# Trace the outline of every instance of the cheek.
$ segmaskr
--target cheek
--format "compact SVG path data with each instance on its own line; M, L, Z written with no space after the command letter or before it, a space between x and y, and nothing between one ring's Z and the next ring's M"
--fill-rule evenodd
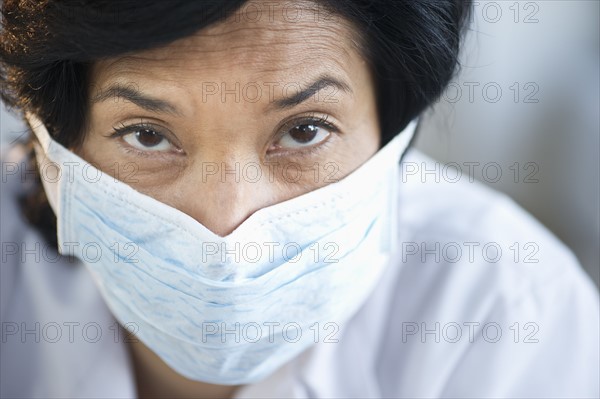
M375 115L368 111L364 116L352 129L352 134L347 135L344 139L345 143L343 156L346 174L350 173L364 163L378 151L380 144L380 138L379 125Z

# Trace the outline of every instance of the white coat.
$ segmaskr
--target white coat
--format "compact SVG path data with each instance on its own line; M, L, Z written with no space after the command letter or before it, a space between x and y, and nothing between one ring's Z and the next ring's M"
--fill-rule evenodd
M540 224L508 198L466 178L454 183L415 171L414 167L433 170L432 161L412 148L404 161L400 194L399 234L397 252L376 289L352 319L326 340L322 335L317 343L263 381L240 388L235 397L342 397L479 397L599 397L599 315L599 294L570 251ZM0 360L0 397L136 397L134 375L124 339L83 264L58 256L33 228L27 225L17 209L16 196L26 188L13 164L2 163L1 239L2 243L0 320L2 324Z

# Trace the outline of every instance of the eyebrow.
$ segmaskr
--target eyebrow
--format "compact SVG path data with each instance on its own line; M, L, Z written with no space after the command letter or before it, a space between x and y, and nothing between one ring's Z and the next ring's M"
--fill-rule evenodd
M142 108L150 112L169 113L180 117L182 114L176 106L167 101L148 96L142 93L136 88L130 85L126 86L118 83L114 83L94 97L92 99L92 103L97 103L105 101L112 98L122 98L129 101Z
M344 82L328 75L323 75L316 80L307 87L291 96L274 101L276 108L283 109L291 108L304 102L320 91L330 87L336 88L346 93L352 94L353 92L350 86Z
M114 98L122 98L150 112L168 113L178 116L183 115L176 106L167 101L147 96L131 85L126 86L119 83L114 83L91 99L92 103L99 103ZM334 87L346 93L352 94L353 92L351 88L348 84L329 75L324 75L318 78L304 89L299 91L291 96L274 101L275 107L279 109L286 109L294 107L304 102L319 92L329 87Z

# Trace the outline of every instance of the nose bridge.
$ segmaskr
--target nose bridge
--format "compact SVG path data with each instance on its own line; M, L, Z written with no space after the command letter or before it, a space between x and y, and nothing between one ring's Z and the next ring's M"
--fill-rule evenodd
M224 236L230 233L253 213L261 208L270 204L269 199L273 197L263 179L263 169L259 161L250 160L242 157L229 155L208 161L204 161L194 167L188 178L185 201L186 212L195 219L217 235Z

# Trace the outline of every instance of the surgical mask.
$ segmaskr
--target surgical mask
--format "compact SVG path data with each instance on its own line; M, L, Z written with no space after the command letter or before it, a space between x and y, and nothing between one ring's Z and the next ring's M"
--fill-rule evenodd
M52 139L43 125L34 115L28 114L29 122L40 144L35 147L48 200L57 217L57 233L61 254L80 258L93 276L106 303L119 322L135 330L135 335L173 369L187 378L215 384L232 385L253 383L263 379L316 342L335 343L343 326L367 299L390 261L392 252L397 244L397 192L399 180L399 161L414 134L416 120L357 169L343 179L297 197L256 211L229 235L220 237L188 215L137 191L130 186L97 169Z

